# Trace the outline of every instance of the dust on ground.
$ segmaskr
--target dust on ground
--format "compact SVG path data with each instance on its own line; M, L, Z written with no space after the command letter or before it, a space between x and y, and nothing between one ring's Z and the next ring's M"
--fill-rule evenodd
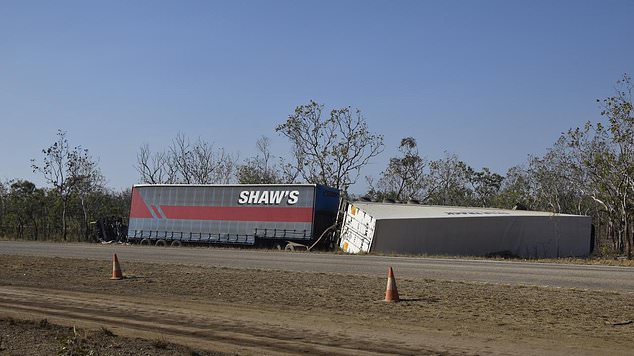
M244 354L357 354L568 354L629 354L634 341L634 294L626 293L415 279L400 279L395 271L401 302L393 304L383 302L386 279L355 275L218 268L121 262L126 279L110 281L111 265L102 261L18 256L3 256L0 263L0 316L41 318L46 317L66 325L82 321L87 326L99 331L99 325L117 330L117 334L156 339L157 335L208 352L226 352ZM6 349L13 341L9 338L2 338ZM20 307L19 300L25 300L27 305Z
M66 327L50 323L48 319L32 320L24 320L5 317L0 319L0 355L53 355L57 354L68 355L114 355L121 356L158 355L225 356L226 354L196 350L180 345L168 342L161 338L150 340L123 337L117 335L107 328L102 328L95 330L86 330L73 327Z

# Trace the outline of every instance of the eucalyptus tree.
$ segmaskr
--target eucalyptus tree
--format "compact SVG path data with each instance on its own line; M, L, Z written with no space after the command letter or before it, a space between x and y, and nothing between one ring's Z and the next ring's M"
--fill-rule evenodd
M398 150L401 154L400 156L391 158L386 169L382 172L375 188L371 178L367 178L370 186L370 194L378 198L390 198L403 201L410 199L423 199L425 192L427 172L426 173L427 163L425 158L421 157L418 151L416 140L412 137L406 137L401 140Z
M358 109L354 110L349 107L334 109L327 114L323 114L324 105L311 100L308 104L298 106L285 122L276 127L276 131L287 137L292 146L292 160L287 166L287 171L294 171L296 176L302 177L306 182L324 184L347 192L348 187L356 182L360 174L361 169L373 158L380 154L383 150L383 136L370 132L365 118Z
M501 183L499 192L496 199L496 207L509 209L512 208L516 208L532 210L537 208L535 204L533 184L533 180L529 173L528 169L522 165L518 165L508 169Z
M497 173L493 172L485 166L481 171L476 171L470 170L470 174L469 181L472 188L472 204L483 207L490 207L495 206L499 195L504 177Z
M37 240L40 236L40 227L46 219L45 208L45 191L36 187L34 183L24 180L17 180L11 182L7 197L7 212L14 229L14 236L18 238L28 238Z
M634 112L632 100L632 90L634 86L629 76L625 75L617 82L614 94L604 99L597 100L602 109L601 114L607 121L594 124L589 122L584 127L569 130L561 139L569 147L570 167L576 188L585 195L592 199L601 215L607 218L608 234L612 236L616 248L622 252L626 252L629 258L632 258L634 242Z
M581 207L581 203L583 196L572 182L575 178L570 167L570 158L568 150L561 139L547 150L546 154L542 157L534 156L529 157L528 172L531 178L535 208L540 210L544 210L556 213L582 213Z
M428 184L428 195L425 201L431 204L456 206L457 205L472 205L472 191L469 187L470 182L473 171L468 165L459 159L457 155L453 154L445 153L445 157L440 159L431 161L429 165L430 166Z

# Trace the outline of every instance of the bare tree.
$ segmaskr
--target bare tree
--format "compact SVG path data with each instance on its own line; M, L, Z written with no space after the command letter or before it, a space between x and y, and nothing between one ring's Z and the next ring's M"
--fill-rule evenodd
M75 193L79 187L91 184L102 175L98 172L96 163L88 153L88 150L79 146L71 147L66 136L66 132L58 130L56 142L47 148L42 150L44 157L41 163L37 163L35 159L31 160L33 172L40 172L44 177L47 183L51 184L61 200L62 208L61 218L62 226L62 239L67 240L67 214L68 204L71 194Z
M323 184L346 191L350 185L355 183L359 176L361 169L374 157L381 153L383 149L383 136L371 133L368 129L366 121L359 110L354 110L349 107L332 110L327 118L322 117L323 105L311 101L306 105L298 106L285 122L276 127L276 131L281 133L289 139L293 148L293 162L286 167L287 172L296 171L306 182Z
M176 183L193 184L199 184L230 183L235 175L237 158L230 154L226 153L224 149L216 149L213 144L199 138L193 144L184 134L178 133L167 150L168 151L152 153L147 145L142 145L138 153L136 168L139 173L142 182L153 184L172 184Z
M274 184L283 182L282 175L277 166L273 161L274 157L270 150L270 138L263 136L257 140L256 145L258 152L254 157L247 158L242 165L239 166L237 170L237 176L239 184Z
M160 152L152 153L146 143L140 147L140 149L137 155L137 163L136 168L140 175L141 182L153 184L166 183L172 183L167 180L167 176L172 176L166 170L168 166L166 161L165 152Z

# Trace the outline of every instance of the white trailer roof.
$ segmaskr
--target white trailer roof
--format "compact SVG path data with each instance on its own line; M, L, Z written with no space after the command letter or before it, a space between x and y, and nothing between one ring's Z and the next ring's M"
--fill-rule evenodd
M429 218L453 218L497 216L574 216L576 215L558 214L548 212L516 210L488 208L466 207L425 205L415 204L387 203L369 202L356 201L352 203L353 206L367 213L377 220L386 219L406 219Z

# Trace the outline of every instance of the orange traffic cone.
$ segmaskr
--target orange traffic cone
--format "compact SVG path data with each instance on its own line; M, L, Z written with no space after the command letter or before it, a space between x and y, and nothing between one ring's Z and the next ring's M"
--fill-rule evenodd
M111 279L114 280L124 279L123 278L122 272L121 270L118 259L116 254L117 253L113 254L113 270Z
M395 278L394 276L392 267L388 267L388 277L385 297L385 301L388 302L397 302L399 301L399 297L396 284Z

